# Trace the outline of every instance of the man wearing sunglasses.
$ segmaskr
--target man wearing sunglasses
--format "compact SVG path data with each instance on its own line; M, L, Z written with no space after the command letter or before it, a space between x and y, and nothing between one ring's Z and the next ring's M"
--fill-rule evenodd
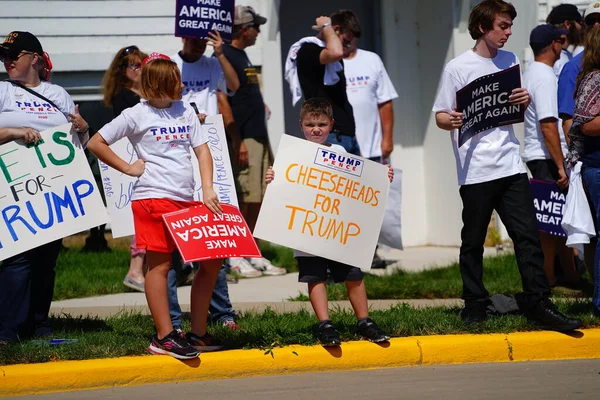
M563 121L562 126L564 131L567 135L573 121L573 115L575 104L574 94L576 86L577 76L581 70L581 61L583 57L583 51L573 57L565 66L559 76L558 93L558 104L559 116ZM589 5L584 14L584 35L595 26L600 24L600 2L594 1Z
M246 48L254 45L260 32L260 26L266 23L267 19L256 13L252 7L239 5L235 7L233 37L231 45L223 44L223 53L236 72L241 85L233 96L227 97L222 94L219 95L219 107L226 125L227 132L232 141L232 162L236 178L240 209L252 232L257 220L266 186L265 177L268 166L272 164L272 155L266 125L266 109L260 89L259 75L245 51ZM283 275L287 270L274 266L267 258L230 258L228 262L232 270L246 279L263 275Z

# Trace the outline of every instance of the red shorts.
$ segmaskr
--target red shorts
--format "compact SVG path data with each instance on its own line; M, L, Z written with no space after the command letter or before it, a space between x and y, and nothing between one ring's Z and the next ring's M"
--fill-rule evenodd
M166 253L172 253L176 247L175 243L170 234L162 217L164 214L196 206L202 204L201 202L191 201L193 202L171 200L166 198L160 198L158 199L144 199L132 201L132 208L134 220L136 247L140 249L145 249L151 251Z

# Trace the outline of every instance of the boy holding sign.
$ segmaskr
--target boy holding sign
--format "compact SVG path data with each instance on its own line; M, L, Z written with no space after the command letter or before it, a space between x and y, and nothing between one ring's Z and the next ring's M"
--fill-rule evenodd
M519 143L515 136L512 125L504 125L484 130L467 139L464 144L459 145L459 130L463 123L463 113L457 111L457 92L479 78L506 70L520 63L515 54L501 49L512 34L511 28L517 13L512 4L499 0L485 0L475 6L469 17L469 31L475 42L474 47L446 64L441 80L439 93L433 109L438 127L451 132L463 207L463 223L459 261L463 287L464 308L461 312L461 317L466 324L482 323L488 318L487 307L490 303L489 294L483 283L483 247L492 212L496 210L504 223L513 242L518 266L522 277L523 293L516 295L520 310L530 320L549 330L568 331L579 328L582 324L580 320L566 317L558 311L549 298L550 288L543 269L544 258L540 244L529 184L524 166L519 153ZM507 99L510 104L525 107L531 102L526 88L515 88Z
M345 281L349 298L358 320L357 328L360 335L372 342L379 343L389 340L390 336L381 331L373 320L369 319L366 289L364 284L362 271L358 268L320 257L294 250L294 254L298 262L299 274L299 282L304 282L308 284L310 300L316 315L319 320L318 331L318 338L323 347L337 346L341 344L338 332L329 319L327 293L325 284L329 270L332 278L336 283ZM327 100L319 98L313 98L303 103L300 114L300 122L302 130L307 140L320 144L325 144L334 123L332 106ZM275 179L274 169L270 166L266 174L266 182L270 183ZM332 143L332 149L338 152L345 153L344 147ZM393 168L388 168L388 176L391 183L393 179Z
M203 262L192 284L192 331L185 337L172 328L167 295L167 278L175 245L163 222L162 215L174 211L198 205L193 199L195 183L189 148L193 148L198 160L201 174L204 205L214 213L221 214L222 210L217 195L213 189L213 164L211 154L207 144L208 138L204 132L193 108L187 103L181 101L181 77L177 65L168 56L153 53L143 61L140 84L140 95L149 100L123 111L121 115L105 126L93 137L88 147L99 159L111 167L125 174L140 178L135 182L132 203L137 247L146 249L148 270L145 282L145 293L157 331L149 347L150 353L165 354L181 359L197 358L199 343L207 342L206 324L209 304L222 260L208 260ZM126 136L131 142L139 159L130 165L114 153L109 145Z

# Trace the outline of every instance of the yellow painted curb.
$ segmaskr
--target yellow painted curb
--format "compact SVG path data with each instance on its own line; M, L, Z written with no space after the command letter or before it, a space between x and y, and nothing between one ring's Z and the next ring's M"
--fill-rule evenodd
M67 361L38 364L26 364L0 367L0 397L112 387L240 377L321 371L384 368L419 365L548 360L588 358L600 358L600 329L588 329L569 335L552 332L539 332L479 335L452 335L397 338L382 346L363 341L343 343L342 347L327 350L319 346L291 346L273 349L273 356L260 350L236 350L202 354L201 359L182 362L167 356L146 356L80 361Z

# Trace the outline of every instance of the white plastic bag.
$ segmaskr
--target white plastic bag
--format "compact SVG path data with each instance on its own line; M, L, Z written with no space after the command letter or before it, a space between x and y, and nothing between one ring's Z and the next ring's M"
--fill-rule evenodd
M384 218L378 242L381 244L397 249L403 250L401 231L401 215L402 193L402 170L398 169L394 169L394 180L391 182L386 209L385 208Z
M591 238L596 236L595 228L588 201L583 186L581 174L582 163L578 162L571 172L569 183L569 190L566 198L564 211L561 224L567 235L567 246L578 250L580 258L583 258L583 245L589 243Z

